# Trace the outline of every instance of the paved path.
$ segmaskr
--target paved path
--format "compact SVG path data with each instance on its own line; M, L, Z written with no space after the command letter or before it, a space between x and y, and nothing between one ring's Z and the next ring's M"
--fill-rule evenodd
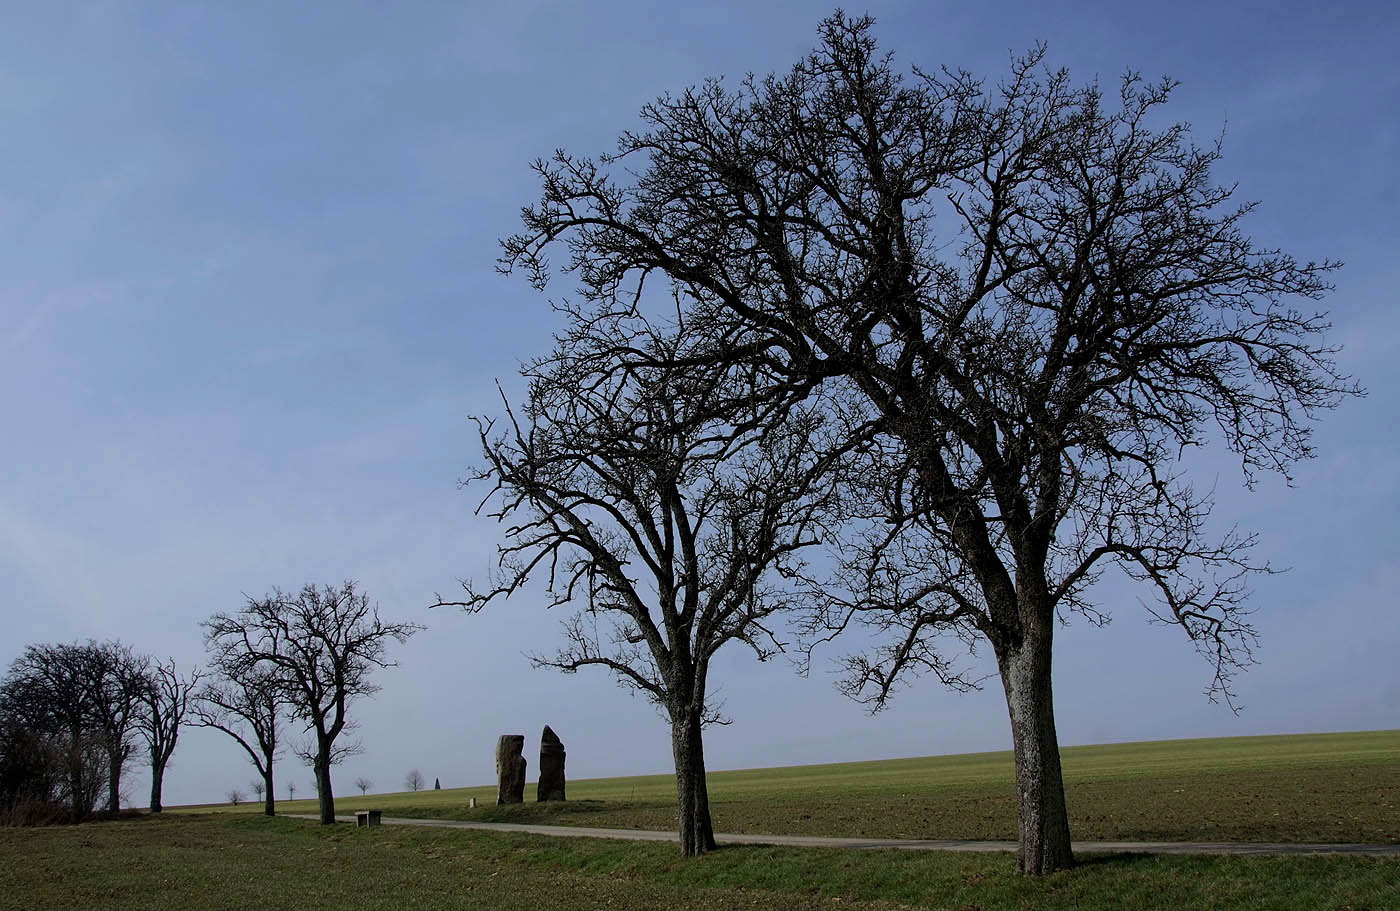
M1076 841L1072 847L1078 853L1105 853L1276 855L1341 854L1376 856L1400 856L1400 844L1318 844L1107 841ZM745 844L832 848L970 852L1015 852L1018 844L1009 841L892 839L778 835L715 834L718 844ZM400 818L384 816L381 823L388 825L408 825L526 833L551 836L604 838L643 841L679 841L677 832L632 829L480 822L418 818ZM354 822L354 815L336 816L339 821ZM298 818L315 819L312 815L294 815Z

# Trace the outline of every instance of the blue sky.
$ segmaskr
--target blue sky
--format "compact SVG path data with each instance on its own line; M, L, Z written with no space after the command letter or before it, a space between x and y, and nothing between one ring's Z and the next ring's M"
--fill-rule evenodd
M425 607L491 561L497 534L454 483L475 456L467 415L498 410L493 382L548 345L553 315L524 282L495 274L496 245L537 191L527 162L560 146L585 154L608 150L645 101L711 76L784 69L813 44L824 3L338 3L6 3L0 13L0 662L30 642L115 637L189 665L203 656L198 620L276 586L357 578L390 616L429 624L356 711L367 750L337 773L343 794L361 773L394 790L411 767L450 786L490 781L495 735L524 731L533 774L539 728L550 722L567 744L571 777L666 771L670 749L661 719L602 675L533 672L520 653L557 643L556 620L528 595L470 617ZM1240 680L1240 716L1203 699L1209 672L1176 631L1148 625L1133 589L1105 581L1098 594L1115 618L1105 630L1074 624L1058 633L1056 704L1062 743L1400 726L1396 432L1399 161L1400 15L1392 4L1212 3L878 3L867 6L897 64L954 65L996 78L1012 53L1046 40L1051 63L1111 84L1126 67L1183 81L1170 110L1207 140L1227 128L1221 177L1262 203L1250 226L1256 238L1306 257L1346 260L1328 304L1344 367L1371 391L1327 417L1293 490L1272 478L1245 493L1228 457L1200 458L1196 477L1219 483L1218 517L1262 531L1261 554L1293 571L1257 583L1262 664ZM963 697L921 681L875 718L836 694L822 666L808 679L736 653L717 669L734 723L708 735L711 769L1006 748L1010 734L998 689ZM231 741L207 730L187 733L167 779L167 803L216 798L254 776ZM280 772L309 793L311 773L289 758ZM127 791L144 795L139 769Z

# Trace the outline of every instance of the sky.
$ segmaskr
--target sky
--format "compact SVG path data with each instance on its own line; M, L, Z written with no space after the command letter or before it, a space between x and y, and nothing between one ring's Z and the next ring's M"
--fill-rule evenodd
M495 269L498 245L539 190L527 163L560 147L585 156L610 150L647 100L712 77L785 70L812 46L828 5L810 2L378 3L0 3L0 664L31 643L116 638L190 668L204 658L199 621L278 587L357 579L388 618L427 624L378 678L382 691L352 706L364 751L334 772L340 794L360 775L396 791L411 768L449 787L492 782L495 736L523 732L533 779L541 727L548 722L566 743L570 778L669 771L668 730L653 708L599 674L532 671L523 654L556 646L560 617L529 593L472 616L427 605L490 566L500 534L456 484L477 456L468 415L499 412L495 381L514 391L518 363L547 350L555 320L544 297ZM1258 554L1291 571L1255 583L1260 663L1238 680L1239 714L1204 698L1210 672L1178 630L1148 624L1138 589L1107 580L1095 592L1114 620L1103 629L1076 622L1056 632L1056 708L1061 744L1400 727L1397 429L1400 154L1400 7L1387 3L870 2L878 38L900 66L958 66L996 80L1013 54L1045 41L1050 63L1111 86L1126 68L1182 81L1168 111L1208 142L1225 130L1225 157L1216 175L1261 204L1247 226L1256 239L1306 258L1345 260L1327 303L1342 366L1370 392L1326 416L1316 430L1317 458L1298 467L1292 488L1272 477L1246 492L1230 457L1211 453L1193 463L1193 478L1217 486L1217 519L1261 532ZM963 696L917 680L876 716L835 692L831 670L840 648L822 654L806 679L785 662L722 654L713 673L734 723L706 734L711 770L1006 749L1011 741L999 686ZM215 800L256 777L240 750L222 733L187 730L166 777L166 804ZM277 773L308 795L312 774L289 755ZM124 790L142 800L146 771L134 769Z

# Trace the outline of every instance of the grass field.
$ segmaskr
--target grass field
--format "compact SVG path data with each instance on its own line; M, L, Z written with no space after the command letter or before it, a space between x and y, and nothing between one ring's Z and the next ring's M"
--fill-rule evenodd
M729 847L697 860L681 860L672 845L399 827L363 829L247 814L167 815L44 829L0 829L0 909L102 909L110 911L203 911L207 909L401 909L493 908L860 909L864 911L916 908L980 911L999 909L1292 909L1393 909L1400 881L1400 859L1353 857L1084 857L1077 869L1034 880L1015 875L1010 855Z
M1321 842L1400 842L1400 731L1149 742L1067 748L1062 752L1073 835L1078 839ZM1016 836L1010 753L980 754L709 773L715 831L881 837L1009 839ZM494 786L336 798L338 813L377 807L390 815L663 829L675 826L675 790L672 776L569 780L567 802L496 807ZM315 813L315 801L279 802L282 811ZM467 798L475 796L481 806L468 810Z

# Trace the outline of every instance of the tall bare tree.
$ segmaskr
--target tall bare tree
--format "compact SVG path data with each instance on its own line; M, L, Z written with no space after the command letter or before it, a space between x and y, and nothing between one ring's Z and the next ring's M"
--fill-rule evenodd
M125 766L135 747L134 740L141 711L141 694L145 685L145 661L128 646L118 641L101 643L89 642L86 648L87 658L82 665L86 678L85 682L92 694L91 706L95 722L108 756L108 797L107 812L114 815L120 810L120 785Z
M315 773L321 824L334 824L334 803L330 767L348 748L335 742L348 725L348 704L356 697L375 693L378 688L370 680L372 669L395 666L386 656L386 641L392 639L402 643L423 627L410 623L384 623L377 609L351 580L338 587L307 585L293 595L276 590L262 599L250 599L237 614L216 614L204 623L207 643L217 666L235 668L241 676L264 668L278 682L293 716L303 721L314 739L306 752Z
M203 675L197 670L181 677L172 659L163 663L146 664L142 669L142 682L137 692L139 707L135 726L147 745L152 778L149 808L151 813L162 812L162 791L164 774L177 744L179 732L188 712L192 695Z
M278 679L266 667L246 666L238 661L214 664L214 678L206 682L196 695L192 707L193 725L220 730L231 737L245 750L263 780L264 815L275 816L274 765L279 749L279 718L285 707L285 695Z
M538 570L556 605L579 608L564 625L567 645L555 655L533 657L533 664L571 673L591 665L612 671L622 685L638 690L655 703L670 723L682 853L693 856L714 848L702 739L703 726L723 720L709 693L710 662L719 648L741 641L763 660L780 649L769 619L792 604L793 582L804 570L802 552L815 543L826 492L809 483L821 470L815 441L825 429L820 414L794 407L779 423L756 425L743 371L651 368L628 372L588 372L589 353L596 344L638 346L664 362L678 359L680 340L637 331L624 339L600 322L573 324L555 354L533 367L524 421L508 409L503 433L478 421L484 464L473 479L491 488L481 506L506 527L499 574L485 587L466 582L467 598L452 603L473 611L520 590Z
M1231 674L1249 661L1254 632L1245 608L1246 576L1267 566L1249 558L1252 534L1209 534L1210 498L1194 490L1178 466L1182 450L1219 439L1240 458L1247 484L1258 470L1283 472L1310 453L1310 420L1357 389L1335 366L1324 315L1299 310L1298 301L1323 297L1334 262L1304 262L1254 243L1243 229L1251 208L1210 177L1221 146L1194 144L1186 126L1162 120L1173 83L1148 84L1130 73L1112 95L1043 66L1041 49L1015 60L1005 80L990 88L963 71L901 72L876 47L870 19L835 16L821 24L819 47L787 73L728 86L715 80L644 107L645 129L621 136L619 153L588 160L566 154L536 164L544 194L504 246L503 269L522 268L542 287L554 248L580 283L585 318L644 310L641 281L667 282L682 322L713 337L697 361L750 364L774 401L849 393L882 432L856 500L881 507L882 531L849 527L841 553L851 573L837 583L818 627L839 629L867 618L898 633L886 648L851 660L848 688L882 704L903 672L925 669L965 685L938 637L989 643L1000 671L1015 745L1021 871L1038 875L1073 863L1052 706L1051 655L1056 618L1073 612L1102 617L1086 590L1111 563L1156 592L1160 617L1182 629L1212 663L1212 694L1228 694ZM598 354L623 366L649 362L646 353L622 348Z
M422 789L425 785L425 781L421 772L417 769L412 769L407 774L404 781L405 787L410 791L415 792Z

